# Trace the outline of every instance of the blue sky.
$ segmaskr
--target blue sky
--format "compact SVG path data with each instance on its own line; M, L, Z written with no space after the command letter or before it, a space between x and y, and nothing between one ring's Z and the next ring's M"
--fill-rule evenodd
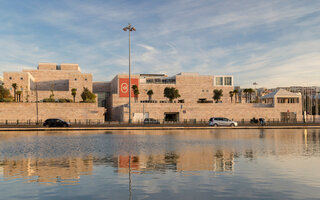
M121 30L130 22L137 29L132 38L132 63L133 73L164 73L171 75L181 72L197 72L201 74L218 75L235 75L235 84L245 87L252 86L252 82L258 82L260 87L268 87L298 85L315 85L320 86L320 0L314 0L231 0L208 1L196 0L192 1L184 0L107 1L56 0L52 1L36 0L0 0L0 74L5 71L20 71L24 68L36 68L38 62L71 63L78 63L84 73L92 73L95 81L109 81L118 73L126 73L128 69L128 33Z

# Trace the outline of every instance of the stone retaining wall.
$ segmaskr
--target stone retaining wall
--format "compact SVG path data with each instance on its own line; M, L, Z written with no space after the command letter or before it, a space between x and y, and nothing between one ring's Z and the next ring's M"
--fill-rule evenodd
M104 122L104 118L105 108L97 107L97 103L38 103L38 119L43 121L49 118L60 118L67 121L82 120L80 121L86 120L99 121ZM37 117L36 110L36 103L0 103L0 123L2 123L6 120L11 121L15 121L19 120L21 122L26 122L27 120L36 121Z

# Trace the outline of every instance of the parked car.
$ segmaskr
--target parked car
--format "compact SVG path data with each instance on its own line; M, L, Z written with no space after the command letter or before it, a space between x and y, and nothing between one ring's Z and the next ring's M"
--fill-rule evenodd
M47 119L43 124L43 126L56 127L69 127L70 125L70 123L60 119Z
M144 124L159 124L161 123L157 120L152 118L145 118L144 120Z
M230 120L226 118L218 117L214 117L210 118L209 122L209 126L238 126L238 123L234 121Z

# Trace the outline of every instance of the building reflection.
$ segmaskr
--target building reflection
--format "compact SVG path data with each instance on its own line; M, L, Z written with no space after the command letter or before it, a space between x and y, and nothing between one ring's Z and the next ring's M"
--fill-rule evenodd
M80 175L91 175L93 168L93 158L89 156L84 158L53 158L49 159L33 158L19 159L15 160L11 159L6 159L1 161L3 175L5 179L9 179L14 178L14 179L21 178L27 178L27 182L50 183L73 184L79 183Z
M180 153L172 152L168 152L164 154L160 155L131 155L133 156L125 155L121 155L117 156L118 164L118 172L121 173L127 174L129 170L130 166L133 173L143 173L151 171L155 171L164 172L167 170L171 170L179 172L204 171L213 171L217 172L234 171L234 152L222 151L224 150L213 151L209 148L199 151L191 151Z
M283 130L276 129L268 130L262 129L254 132L246 130L240 130L228 132L224 130L206 131L193 131L192 133L183 131L178 132L172 131L154 133L146 131L140 132L131 131L129 135L120 135L126 141L118 140L114 147L115 151L111 154L97 147L89 152L81 152L84 157L74 157L75 152L61 156L45 158L46 153L40 152L36 152L43 157L38 159L35 155L30 158L26 158L19 156L2 158L0 154L0 172L5 180L23 178L28 182L68 184L78 184L82 175L91 175L95 166L101 165L113 168L119 174L128 174L129 170L133 174L156 173L165 173L169 171L178 172L199 172L203 171L216 172L232 172L237 169L236 160L241 159L253 160L259 157L272 156L285 156L299 155L306 156L319 155L320 149L320 130L315 129ZM159 145L153 148L148 146L143 149L137 148L133 151L130 145L144 144L150 142L155 143L155 139L158 142L171 140L175 142L164 145ZM21 136L12 133L10 137L5 134L0 134L0 138L10 142ZM65 151L71 151L68 148L69 143L66 143ZM181 145L174 146L176 143ZM151 135L155 137L147 137ZM33 140L30 136L29 140Z

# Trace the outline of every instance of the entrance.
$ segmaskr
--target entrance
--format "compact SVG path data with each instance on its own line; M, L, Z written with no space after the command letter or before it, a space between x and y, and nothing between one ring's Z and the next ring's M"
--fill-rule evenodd
M178 112L176 113L164 113L165 117L165 121L176 121L174 122L179 121L179 113Z
M296 113L292 112L281 112L281 122L296 122L297 120Z

